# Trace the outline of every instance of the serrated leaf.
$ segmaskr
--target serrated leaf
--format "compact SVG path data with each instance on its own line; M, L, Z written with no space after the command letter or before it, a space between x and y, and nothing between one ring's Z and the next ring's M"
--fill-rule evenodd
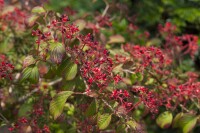
M66 80L70 80L74 79L77 73L78 66L76 65L78 64L73 63L69 63L69 64L66 69L65 78Z
M49 109L51 114L52 114L54 119L57 119L61 114L65 105L65 103L69 96L73 94L73 92L71 91L64 91L59 93L53 98L53 99L50 103L50 109Z
M94 100L87 109L86 112L86 116L91 116L95 115L98 107L97 108L98 104L97 106L97 102L98 101Z
M156 120L157 125L162 128L167 128L171 125L173 117L171 112L167 111L166 111L162 113L161 113Z
M38 67L34 65L31 65L27 67L23 70L22 74L21 81L22 82L26 80L28 80L32 82L33 83L37 83L39 80L39 72Z
M184 114L179 120L179 125L182 129L183 133L189 133L195 126L197 122L198 118L198 117L191 114Z
M44 8L40 6L37 6L33 8L31 12L34 13L36 13L41 14L46 12Z
M100 130L101 129L102 130L107 128L109 125L111 121L111 116L113 116L107 113L106 114L100 115L98 118L97 124Z

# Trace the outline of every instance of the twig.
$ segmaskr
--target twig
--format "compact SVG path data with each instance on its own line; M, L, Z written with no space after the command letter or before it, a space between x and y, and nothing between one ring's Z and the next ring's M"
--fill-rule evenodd
M180 103L180 107L187 112L191 112L181 104Z
M106 4L106 8L104 10L102 14L102 16L103 18L106 14L109 8L109 2L108 4L107 0L104 0L105 4Z
M4 115L0 113L0 115L2 119L3 120L7 123L9 123L9 121L3 116Z
M124 69L121 71L130 73L132 74L134 74L136 73L127 69Z
M19 98L18 101L19 103L25 100L31 96L33 93L34 95L34 93L39 91L39 88L36 88L32 90L32 91L25 95ZM62 82L62 78L60 78L56 80L48 83L47 85L50 86L54 85L60 82L61 80Z
M200 111L200 105L197 103L196 102L192 97L191 100ZM198 99L197 98L197 100L198 100Z
M39 88L36 88L34 89L30 92L27 94L23 96L18 99L18 103L19 103L27 99L33 94L38 91L39 91Z
M112 112L113 112L120 118L124 118L112 108L111 105L107 104L109 103L103 99L101 99L104 103L104 104L110 108Z
M47 85L50 86L54 85L62 81L62 78L60 78L56 80L48 83Z

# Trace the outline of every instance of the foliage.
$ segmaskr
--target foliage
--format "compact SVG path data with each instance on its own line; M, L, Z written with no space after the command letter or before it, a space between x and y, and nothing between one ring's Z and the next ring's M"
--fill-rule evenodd
M199 10L195 5L198 1L188 1L164 0L155 2L151 0L116 0L92 1L86 0L85 2L66 0L59 2L55 0L50 0L27 1L25 4L20 1L8 1L0 0L0 109L0 132L47 133L82 132L84 133L95 132L181 132L186 133L199 131L200 113L200 93L199 70L200 65L199 54L199 42L198 35L188 30L190 23L198 32L199 14Z

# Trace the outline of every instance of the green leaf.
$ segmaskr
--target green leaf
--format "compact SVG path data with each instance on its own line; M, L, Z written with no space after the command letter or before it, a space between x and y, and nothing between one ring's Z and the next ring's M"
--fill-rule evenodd
M46 12L44 8L40 6L37 6L33 8L31 12L34 13L36 13L41 14Z
M171 112L167 111L164 112L158 116L158 118L156 120L157 125L162 128L167 128L171 125L173 117Z
M65 50L64 46L60 43L54 43L50 48L51 51L50 58L53 63L57 63L57 64L61 63L65 54Z
M78 65L74 63L69 59L71 58L66 58L66 59L62 61L62 62L57 69L57 73L60 77L62 75L64 76L66 80L70 80L74 79L77 73Z
M28 116L28 112L31 112L33 107L31 103L25 103L21 106L20 107L18 113L19 118L20 117L24 116Z
M33 67L33 68L31 72L30 79L31 82L36 83L39 81L39 71L37 66Z
M102 130L107 128L109 125L111 121L111 116L113 116L107 113L106 114L100 115L98 118L97 124L100 130L101 129Z
M77 73L77 68L78 68L77 64L73 63L70 62L67 66L66 70L65 77L66 80L70 80L74 79Z
M13 47L13 43L9 42L11 41L10 36L5 37L2 41L0 38L0 53L8 53Z
M197 122L198 118L198 117L191 114L184 114L179 120L179 125L182 129L183 133L189 133L195 126Z
M129 121L127 121L126 124L128 124L131 128L135 130L136 129L138 125L135 121L131 120Z
M59 93L53 98L53 99L50 103L50 109L49 109L51 114L52 114L54 119L57 119L61 114L63 110L65 103L69 96L73 94L73 92L71 91L64 91Z
M120 124L122 125L118 125L116 131L116 133L125 133L126 131L126 125L124 124Z
M137 79L138 81L142 81L143 79L143 75L140 73L136 73Z
M26 80L28 80L32 82L33 83L37 83L39 80L39 72L38 67L34 65L31 65L27 67L23 70L22 74L21 81L22 82Z
M56 73L56 69L57 70L55 66L50 66L49 70L48 71L44 76L45 79L50 79L55 78Z
M66 69L68 66L70 62L70 58L65 58L67 59L64 59L58 67L57 69L57 73L59 76L63 74L63 73Z
M94 100L87 109L86 112L86 116L91 116L95 115L98 107L97 108L98 104L97 106L97 102L98 101Z
M175 128L179 127L179 122L180 118L185 114L182 112L180 113L178 113L173 120L173 121L172 125L174 129Z

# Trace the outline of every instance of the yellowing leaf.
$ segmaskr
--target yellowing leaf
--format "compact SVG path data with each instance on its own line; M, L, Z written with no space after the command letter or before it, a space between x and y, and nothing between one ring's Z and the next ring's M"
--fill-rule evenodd
M66 69L65 78L66 80L70 80L74 79L77 73L78 66L76 65L78 64L73 63L69 63L71 64L68 64Z
M109 125L111 121L111 115L107 113L106 114L100 115L98 118L97 124L100 130L101 129L102 130L107 128Z
M125 41L124 37L120 35L112 35L114 36L110 36L108 43L111 43L109 44L114 43L124 43Z
M26 23L29 27L30 27L34 25L36 21L36 20L40 17L36 15L32 15L28 17L27 16Z
M37 13L40 14L45 13L45 9L44 8L40 6L37 6L33 8L31 12L33 13Z
M74 22L76 26L77 24L78 28L80 31L84 29L86 25L86 24L85 20L81 19L79 19Z
M175 128L177 128L179 126L179 122L180 118L185 114L182 112L180 113L178 113L173 120L173 122L172 126Z
M167 128L171 125L173 117L171 112L167 111L165 112L164 112L158 116L158 118L156 120L157 125L162 128Z
M32 55L30 55L25 58L23 63L23 67L26 67L30 65L35 63L35 60Z
M189 133L195 126L197 122L198 118L197 116L190 114L185 114L179 119L178 123L179 121L179 127L181 127L183 132L184 133Z
M135 130L136 129L138 125L135 121L131 120L129 121L127 121L126 124L128 124L131 128Z
M6 6L4 7L2 12L1 15L4 15L10 12L13 12L15 10L15 6L8 5L10 6Z

